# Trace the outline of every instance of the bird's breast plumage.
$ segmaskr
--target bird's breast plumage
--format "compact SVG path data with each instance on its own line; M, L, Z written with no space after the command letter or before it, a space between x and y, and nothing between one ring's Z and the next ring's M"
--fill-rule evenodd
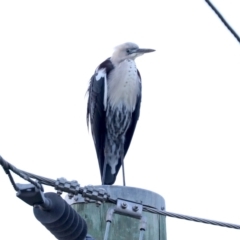
M125 107L130 111L134 111L135 109L137 98L140 93L141 89L141 85L140 87L141 82L137 72L137 69L134 61L129 59L128 59L121 62L117 65L115 67L110 73L108 77L108 102L113 108L116 107L120 107L120 109L123 105Z

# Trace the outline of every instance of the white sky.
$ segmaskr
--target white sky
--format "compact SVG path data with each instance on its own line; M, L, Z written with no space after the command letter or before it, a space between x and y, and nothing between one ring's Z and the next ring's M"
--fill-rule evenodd
M160 194L165 198L167 210L183 214L240 224L240 169L239 165L240 149L240 73L239 69L240 55L239 44L222 24L204 1L181 0L155 1L105 1L9 1L0 1L0 155L20 169L51 178L65 177L69 180L76 179L83 186L89 184L97 185L101 182L93 142L86 126L86 99L85 94L90 78L98 64L110 56L115 45L128 41L136 42L140 47L153 48L157 51L137 59L137 64L142 76L143 86L143 98L140 119L128 153L125 159L127 185L151 190ZM1 238L30 240L55 239L35 218L30 207L16 197L7 176L3 170L0 174L0 185L1 191L0 204ZM168 240L178 239L191 240L206 239L230 240L240 239L240 231L176 219L167 218L167 232ZM240 33L239 0L216 0L212 1L224 15L236 31ZM116 184L121 185L122 180L120 171ZM17 182L25 182L17 178ZM45 190L53 191L52 187Z

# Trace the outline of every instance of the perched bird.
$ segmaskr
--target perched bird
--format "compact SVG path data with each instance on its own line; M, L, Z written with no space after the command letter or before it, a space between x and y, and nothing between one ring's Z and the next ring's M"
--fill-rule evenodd
M152 49L142 49L133 43L128 42L116 47L111 57L107 59L99 65L94 74L91 78L88 90L87 119L87 125L90 121L92 135L98 159L102 182L103 185L110 185L114 184L116 177L121 166L123 171L123 184L125 187L125 177L123 161L129 147L139 117L141 100L141 77L135 63L135 58L144 54L155 51Z

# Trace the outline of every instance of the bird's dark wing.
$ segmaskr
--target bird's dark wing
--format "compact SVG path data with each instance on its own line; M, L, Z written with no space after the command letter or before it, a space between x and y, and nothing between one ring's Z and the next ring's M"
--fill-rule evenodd
M140 110L142 97L141 92L142 94L142 89L141 76L139 71L137 70L138 75L140 82L140 94L137 99L136 106L134 112L132 113L132 117L130 126L126 134L125 142L124 147L124 156L125 156L127 152L131 142L135 129L136 125L140 115Z
M103 173L104 159L104 151L105 137L106 129L105 120L106 114L104 108L104 83L105 79L109 73L113 69L113 65L109 58L102 63L101 63L90 80L90 84L88 90L89 95L88 99L87 108L87 123L91 125L91 130L93 138L98 159L101 176L101 178Z

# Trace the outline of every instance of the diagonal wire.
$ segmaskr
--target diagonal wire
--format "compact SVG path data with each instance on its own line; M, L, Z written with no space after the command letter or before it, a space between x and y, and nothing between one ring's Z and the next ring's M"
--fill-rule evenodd
M212 220L201 218L184 215L170 212L166 211L163 211L159 210L146 206L144 206L143 210L149 212L156 214L157 214L170 217L186 220L191 221L203 223L212 225L224 227L236 229L240 229L240 225L239 225L228 223Z
M22 171L24 174L29 176L29 177L39 181L42 185L43 184L50 186L55 187L55 180L48 178L44 177L34 174L24 171Z
M234 30L228 23L223 16L209 0L205 0L205 1L209 6L215 13L226 27L232 34L237 40L240 44L240 38L236 32Z

